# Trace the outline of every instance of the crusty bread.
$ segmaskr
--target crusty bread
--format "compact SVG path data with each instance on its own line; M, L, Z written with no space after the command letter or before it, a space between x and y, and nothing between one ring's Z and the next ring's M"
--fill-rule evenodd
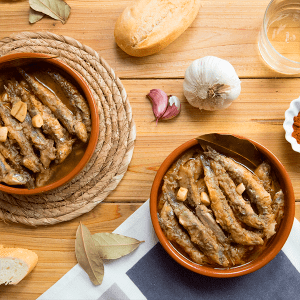
M200 8L200 0L140 0L135 2L130 6L125 9L116 22L114 34L116 42L121 49L130 55L139 57L153 54L161 50L167 46L183 33L188 28L195 18Z
M4 283L5 284L10 284L14 285L21 281L27 274L29 274L36 265L38 260L37 254L30 250L19 248L5 248L0 244L0 285Z

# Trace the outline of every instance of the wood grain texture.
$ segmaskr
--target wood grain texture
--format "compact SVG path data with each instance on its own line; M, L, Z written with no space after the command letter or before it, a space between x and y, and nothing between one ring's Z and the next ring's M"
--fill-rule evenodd
M50 226L31 228L21 225L0 222L0 243L6 246L24 247L36 251L39 257L39 262L33 272L16 286L0 286L0 300L31 300L35 299L49 288L76 264L74 248L75 232L80 221L88 227L92 233L113 231L149 198L152 183L157 170L168 154L185 141L202 134L214 132L238 134L257 141L273 152L280 160L288 172L293 184L296 200L296 217L300 222L300 154L293 151L285 139L283 127L284 113L291 101L300 95L300 78L283 78L266 67L259 56L256 43L264 12L270 0L213 0L203 0L201 9L196 19L187 31L167 48L155 55L142 58L133 58L124 53L116 46L113 35L115 22L120 14L132 0L80 0L66 0L71 7L70 19L64 24L46 17L31 26L28 21L28 0L13 1L7 0L0 0L0 39L21 31L47 31L72 37L96 50L108 63L122 80L129 97L137 130L137 137L133 157L128 170L123 179L114 192L109 195L106 200L87 214L68 222ZM201 111L190 106L184 98L182 86L185 69L193 60L206 55L213 55L229 60L235 68L242 81L242 91L240 97L226 110L211 112ZM180 115L172 120L155 124L150 102L145 95L153 88L160 88L169 94L177 95L182 100L182 110Z
M285 139L285 133L283 128L284 114L293 99L297 98L300 92L300 79L295 78L291 79L242 79L242 91L239 98L233 102L229 108L215 112L201 111L191 106L185 99L183 95L183 80L122 80L129 97L133 112L133 117L136 123L137 135L133 157L128 170L119 186L105 201L109 202L132 201L143 201L149 197L152 183L155 175L160 165L170 152L186 141L200 135L214 132L236 134L252 139L266 147L276 155L286 168L291 178L295 192L296 198L300 200L300 154L293 151L290 145ZM153 88L163 89L166 93L176 95L181 99L182 109L180 115L172 120L155 124L150 102L145 95ZM135 182L134 187L131 182Z
M213 55L226 59L232 63L240 77L272 77L278 75L266 67L260 57L257 45L257 37L262 24L264 12L270 0L257 0L253 1L243 0L230 0L225 1L217 0L203 0L199 13L190 27L176 40L165 49L159 53L151 56L140 58L131 57L122 51L116 44L114 38L114 27L118 17L124 9L133 0L115 0L87 1L72 0L66 1L71 7L71 13L66 25L46 17L35 24L30 25L28 21L28 12L29 8L28 1L6 1L0 0L0 39L17 32L24 31L49 31L58 34L70 36L91 47L107 60L114 69L119 77L124 78L183 78L185 70L192 61L202 56Z

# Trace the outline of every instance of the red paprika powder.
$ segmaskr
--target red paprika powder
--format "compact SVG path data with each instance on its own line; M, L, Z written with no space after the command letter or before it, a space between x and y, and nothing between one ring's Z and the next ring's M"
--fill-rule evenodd
M300 143L300 111L297 116L294 117L293 129L294 131L292 133L292 137L294 137L299 145Z

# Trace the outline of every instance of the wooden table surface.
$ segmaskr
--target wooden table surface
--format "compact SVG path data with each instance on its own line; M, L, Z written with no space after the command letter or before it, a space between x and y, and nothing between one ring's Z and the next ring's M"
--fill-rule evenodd
M257 37L261 26L264 11L270 0L203 0L198 16L188 30L168 47L156 55L142 58L130 57L116 46L113 35L115 23L118 17L131 0L70 0L66 1L71 7L71 16L65 25L48 17L31 26L28 21L29 1L0 0L0 39L21 31L47 31L72 37L97 51L108 63L122 80L129 97L137 130L137 136L133 157L126 174L116 189L100 204L90 212L71 221L52 226L30 228L22 225L0 222L0 243L6 246L22 247L34 250L39 255L39 262L34 271L16 286L0 286L0 299L35 299L49 288L76 264L74 249L75 233L80 221L88 227L92 233L101 232L111 232L144 203L149 197L152 182L158 168L168 154L182 143L199 135L213 132L239 134L261 143L274 153L287 169L293 184L296 201L296 218L300 221L300 154L294 152L284 136L283 122L285 110L289 107L291 101L300 95L300 79L296 77L286 77L274 72L264 65L257 48ZM182 85L185 70L193 60L208 55L213 55L228 60L234 67L242 82L242 92L228 109L214 112L201 111L190 106L184 98ZM154 124L150 101L144 96L153 88L163 89L166 93L178 96L182 102L182 110L180 115L171 121Z

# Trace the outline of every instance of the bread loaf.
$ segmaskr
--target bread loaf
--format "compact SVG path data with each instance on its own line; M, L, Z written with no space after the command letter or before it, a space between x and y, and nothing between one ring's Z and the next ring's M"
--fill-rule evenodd
M183 33L188 28L195 18L200 8L200 0L140 0L135 2L130 6L125 9L116 22L114 34L116 42L121 49L130 55L139 57L153 54L161 50L167 46Z
M0 285L4 283L5 284L10 284L14 285L18 283L28 274L29 274L36 265L38 260L37 254L32 251L26 249L18 248L5 248L0 244Z

